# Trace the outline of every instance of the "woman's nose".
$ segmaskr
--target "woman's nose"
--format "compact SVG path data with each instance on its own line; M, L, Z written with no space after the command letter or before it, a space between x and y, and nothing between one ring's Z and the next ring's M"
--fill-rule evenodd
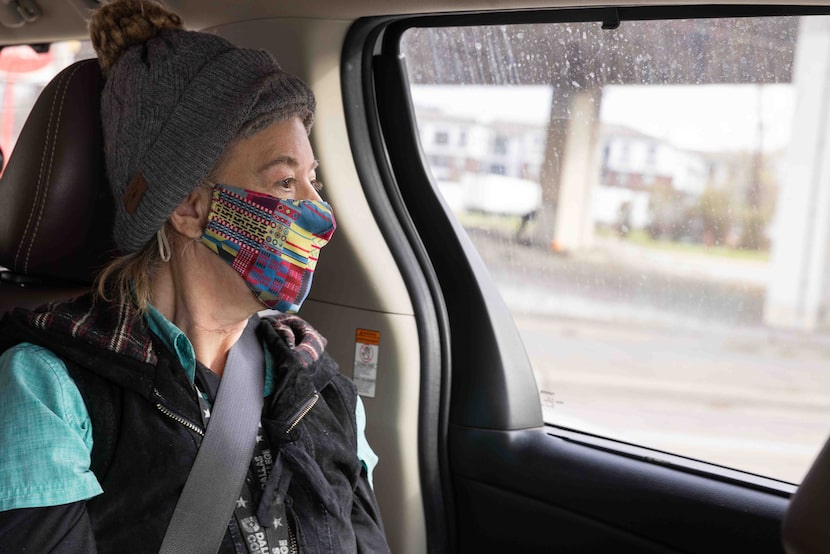
M301 180L296 193L296 200L304 200L321 201L322 199L318 191L310 180Z

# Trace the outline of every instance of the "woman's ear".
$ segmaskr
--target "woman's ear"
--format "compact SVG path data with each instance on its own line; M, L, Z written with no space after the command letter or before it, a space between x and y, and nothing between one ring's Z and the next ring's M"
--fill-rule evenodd
M191 239L198 239L202 234L207 224L210 205L211 193L211 189L207 187L199 186L190 193L187 198L180 203L171 215L169 220L172 227L178 234Z

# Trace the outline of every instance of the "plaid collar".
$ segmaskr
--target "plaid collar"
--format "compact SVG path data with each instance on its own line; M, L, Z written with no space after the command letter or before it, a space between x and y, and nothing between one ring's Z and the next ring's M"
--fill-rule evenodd
M114 304L97 300L91 292L74 300L54 302L30 312L14 311L34 328L73 338L97 348L119 354L144 363L156 365L158 360L146 322L139 315L138 311L132 304L126 305Z
M132 304L126 305L108 303L97 299L90 293L73 300L51 303L32 311L14 310L34 328L71 337L86 343L98 349L103 349L146 364L157 365L158 359L146 319L140 316L138 311ZM321 357L326 345L326 339L303 319L293 315L277 314L264 317L263 322L271 326L294 353L302 366L308 367Z

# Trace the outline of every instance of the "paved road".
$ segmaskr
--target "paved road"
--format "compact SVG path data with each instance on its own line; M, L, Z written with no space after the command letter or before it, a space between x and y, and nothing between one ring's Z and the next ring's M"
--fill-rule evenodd
M499 235L470 234L513 313L537 375L547 418L551 421L613 435L624 440L798 483L830 431L830 337L772 330L762 325L763 291L759 268L747 263L742 271L753 276L741 281L741 268L726 261L720 269L692 270L674 263L647 261L633 251L599 250L584 256L563 257L516 244Z

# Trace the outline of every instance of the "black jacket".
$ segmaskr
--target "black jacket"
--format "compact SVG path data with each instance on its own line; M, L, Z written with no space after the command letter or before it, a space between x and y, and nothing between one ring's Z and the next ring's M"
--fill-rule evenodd
M23 341L47 347L63 359L83 396L93 423L93 469L105 493L86 502L86 514L77 514L77 506L70 510L72 527L66 530L66 536L81 543L87 525L100 552L157 552L202 437L183 421L201 426L200 408L194 390L178 362L134 311L121 309L86 296L69 303L51 305L34 312L16 310L0 322L0 352ZM388 552L375 499L358 458L355 415L356 393L353 384L338 371L335 363L323 350L324 340L294 315L264 319L257 331L275 360L275 390L264 402L262 424L274 450L284 452L285 469L292 473L286 502L302 553L333 552ZM26 529L9 529L11 520L17 526L38 523L37 508L34 513L16 510L0 515L0 545L12 535L3 535L3 526L21 537ZM315 394L320 398L289 433L290 427ZM222 550L234 551L227 535Z

